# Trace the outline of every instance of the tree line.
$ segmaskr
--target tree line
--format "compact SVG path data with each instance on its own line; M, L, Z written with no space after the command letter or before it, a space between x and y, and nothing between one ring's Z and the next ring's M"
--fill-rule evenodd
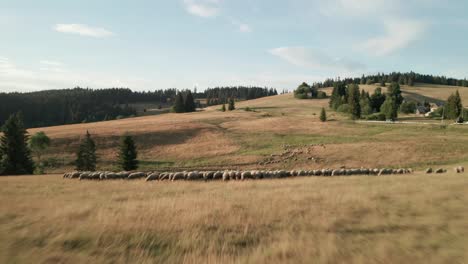
M444 76L436 76L428 74L420 74L412 72L407 73L393 72L388 74L380 73L372 75L362 75L361 77L349 78L340 79L339 77L334 79L330 78L322 82L313 83L312 87L320 88L333 87L336 82L340 82L346 84L368 84L366 85L375 84L379 84L383 87L385 87L387 83L397 83L401 85L407 85L412 86L416 83L421 83L443 85L468 87L468 80L464 79L449 78Z
M150 91L133 91L127 88L90 89L77 87L72 89L51 90L23 93L0 93L0 125L4 123L11 114L21 111L23 115L24 124L27 128L59 125L81 123L102 121L134 116L137 114L136 109L130 105L138 103L173 104L180 91L184 97L188 90L179 91L175 89L165 89ZM248 100L277 94L276 89L238 86L240 87L225 87L209 88L202 92L195 92L190 95L195 99L207 98L208 105L226 103L229 98L234 98ZM185 111L191 112L192 106L186 106L190 109Z
M44 132L38 132L30 137L24 125L21 113L17 113L10 116L1 129L2 135L0 138L0 175L27 175L35 173L44 173L44 166L41 159L43 152L50 146L51 140ZM95 171L98 158L96 154L96 145L89 132L87 131L85 136L79 146L76 156L75 165L77 170L84 171ZM126 171L136 170L139 163L137 159L138 154L134 140L130 135L124 135L121 138L116 157L119 168ZM36 162L32 159L32 154L36 154Z
M273 88L269 88L237 86L231 87L221 87L209 88L204 91L203 94L196 94L196 98L206 98L207 102L207 105L216 105L229 103L228 102L230 98L235 98L239 100L248 100L255 99L268 96L278 95L277 90Z

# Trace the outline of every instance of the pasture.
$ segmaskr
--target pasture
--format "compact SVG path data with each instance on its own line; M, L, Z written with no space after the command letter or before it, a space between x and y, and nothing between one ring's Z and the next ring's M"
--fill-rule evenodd
M325 177L304 177L285 179L232 182L173 182L115 181L107 182L65 180L58 175L4 177L0 178L0 263L72 263L312 263L463 263L468 257L468 226L466 205L468 201L468 178L466 174L454 174L451 170L448 174L432 175L417 173L413 175Z
M102 122L31 129L30 132L45 131L52 139L52 145L45 158L53 158L59 161L58 167L48 170L49 173L71 170L80 138L89 130L96 142L99 156L98 168L104 170L115 170L115 159L119 137L125 133L129 133L135 138L139 151L142 170L184 169L205 170L224 169L312 169L348 167L411 167L422 170L425 166L455 165L460 162L468 161L468 129L464 126L441 126L439 121L425 119L413 115L400 117L403 121L428 122L434 125L412 124L386 124L356 123L339 113L328 111L328 122L324 123L319 121L320 108L328 106L328 99L316 100L294 100L292 93L240 102L236 106L238 110L230 112L219 112L220 106L213 106L196 113L156 115ZM404 96L410 95L428 98L433 101L445 100L456 88L425 86L419 84L413 87L402 86ZM280 158L281 154L288 150L298 153L292 158L286 159ZM466 98L468 88L459 87L462 98ZM371 90L376 86L362 85L362 89ZM243 111L248 106L252 111Z

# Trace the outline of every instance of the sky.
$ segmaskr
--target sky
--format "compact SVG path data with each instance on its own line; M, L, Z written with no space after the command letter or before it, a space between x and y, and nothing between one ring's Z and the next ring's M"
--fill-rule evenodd
M95 88L126 87L136 90L150 90L170 88L187 89L221 86L249 85L273 87L279 89L292 89L303 82L312 83L330 77L347 77L380 72L409 71L460 78L468 78L468 0L287 0L78 0L0 0L0 91L4 92L86 87Z

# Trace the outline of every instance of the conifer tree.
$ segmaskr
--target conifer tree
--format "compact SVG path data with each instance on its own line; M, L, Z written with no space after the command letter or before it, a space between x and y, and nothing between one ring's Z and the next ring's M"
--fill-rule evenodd
M186 96L185 95L184 108L185 112L194 112L196 109L196 107L193 96L190 90L188 90Z
M235 102L234 98L230 98L228 104L228 110L231 111L235 110Z
M447 113L446 113L448 118L455 120L456 119L462 115L463 108L461 98L459 94L458 89L455 94L450 95L450 96L447 101L447 107L446 109Z
M135 143L132 137L128 135L124 135L121 139L121 141L118 156L118 163L120 168L125 171L129 171L136 170L138 167L138 163L137 156L138 156Z
M27 144L29 136L23 124L22 116L19 112L15 114L12 114L3 126L1 130L3 134L0 139L0 175L9 175L32 174L34 171L34 164L31 156L31 152Z
M320 115L320 119L322 122L326 122L327 120L327 118L325 108L322 108L321 111Z
M394 82L387 88L387 92L389 96L394 97L394 98L398 109L403 101L403 98L400 86L398 83Z
M96 169L97 158L96 153L96 147L95 143L91 137L91 136L88 130L86 133L85 139L80 143L79 149L77 153L76 165L76 169L80 171L95 171Z
M351 115L353 119L359 119L361 116L360 97L359 86L356 84L350 84L348 87L348 98L349 110Z
M185 112L185 109L184 100L181 92L178 92L176 96L173 108L173 112L177 113L181 113Z
M385 101L382 105L381 107L381 111L385 116L387 120L392 120L392 121L396 120L397 116L398 109L395 98L391 96L387 96Z

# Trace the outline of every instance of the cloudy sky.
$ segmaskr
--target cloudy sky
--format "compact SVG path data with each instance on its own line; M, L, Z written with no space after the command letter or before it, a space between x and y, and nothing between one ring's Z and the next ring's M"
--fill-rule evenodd
M399 71L413 71L462 78L468 77L468 2L463 0L274 0L54 0L0 0L0 91L25 91L66 88L78 86L98 88L113 87L129 87L135 90L149 90L174 87L179 88L207 87L222 85L256 85L290 89L303 81L312 82L335 76L359 76L364 73Z

